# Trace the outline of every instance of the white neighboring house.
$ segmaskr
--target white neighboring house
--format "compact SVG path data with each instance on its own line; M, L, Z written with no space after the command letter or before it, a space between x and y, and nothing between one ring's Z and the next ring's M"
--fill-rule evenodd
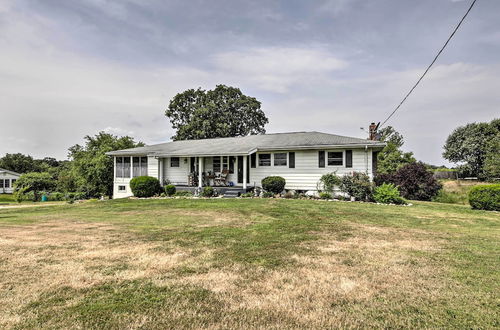
M132 196L129 184L132 177L146 175L158 178L163 186L167 181L181 188L192 186L214 185L212 178L219 175L223 171L229 172L227 180L233 186L245 191L253 187L259 187L263 178L269 176L283 176L286 180L285 190L316 191L319 179L323 174L334 172L340 175L362 172L373 178L376 168L376 153L386 146L383 142L318 132L294 132L286 133L267 134L238 137L178 141L110 152L106 154L113 156L115 164L113 198L118 198ZM195 182L190 178L197 177ZM197 175L203 173L202 177Z
M13 186L15 182L21 175L21 174L11 171L0 168L0 193L13 193Z

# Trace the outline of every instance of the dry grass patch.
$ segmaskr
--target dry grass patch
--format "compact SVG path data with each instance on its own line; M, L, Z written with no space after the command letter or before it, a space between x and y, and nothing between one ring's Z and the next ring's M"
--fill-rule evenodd
M10 326L19 321L20 310L28 303L36 300L43 293L65 287L77 289L89 288L110 281L128 281L140 278L153 278L162 276L190 257L189 249L174 249L168 253L157 250L158 243L140 241L134 236L118 230L109 224L57 221L30 226L0 227L0 253L1 267L0 290L0 305L5 307L0 313L0 326L5 327Z

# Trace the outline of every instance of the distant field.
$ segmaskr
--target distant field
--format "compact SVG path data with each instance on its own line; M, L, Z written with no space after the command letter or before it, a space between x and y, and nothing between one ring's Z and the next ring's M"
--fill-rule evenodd
M267 328L499 328L500 214L496 212L476 211L461 205L417 202L413 207L391 206L359 203L263 199L168 199L164 200L119 200L0 210L0 328L30 329L35 328Z
M481 182L469 180L440 180L443 185L443 190L434 199L434 201L444 203L460 204L464 205L468 205L468 194L472 187L477 185L490 184L486 182Z

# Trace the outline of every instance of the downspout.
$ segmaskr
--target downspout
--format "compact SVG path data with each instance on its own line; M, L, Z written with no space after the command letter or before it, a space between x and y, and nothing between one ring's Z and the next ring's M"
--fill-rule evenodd
M365 162L366 170L366 174L370 176L369 174L368 167L368 147L369 146L365 145Z

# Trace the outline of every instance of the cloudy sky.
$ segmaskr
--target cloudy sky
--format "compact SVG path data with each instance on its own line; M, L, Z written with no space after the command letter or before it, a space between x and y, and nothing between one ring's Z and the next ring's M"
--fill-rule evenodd
M258 98L269 119L268 132L316 130L344 135L366 137L361 129L373 121L381 121L391 112L432 59L470 4L469 0L326 0L322 1L274 0L251 1L153 0L43 0L0 0L0 154L20 152L39 157L49 156L64 159L70 146L82 142L83 136L104 130L119 135L128 134L148 144L166 142L174 133L164 113L170 99L177 93L189 88L212 89L217 83L239 87L246 94ZM443 142L454 127L473 121L487 121L500 116L500 0L478 0L477 4L434 68L390 123L405 136L407 150L413 151L418 159L435 164L446 164L441 155Z

